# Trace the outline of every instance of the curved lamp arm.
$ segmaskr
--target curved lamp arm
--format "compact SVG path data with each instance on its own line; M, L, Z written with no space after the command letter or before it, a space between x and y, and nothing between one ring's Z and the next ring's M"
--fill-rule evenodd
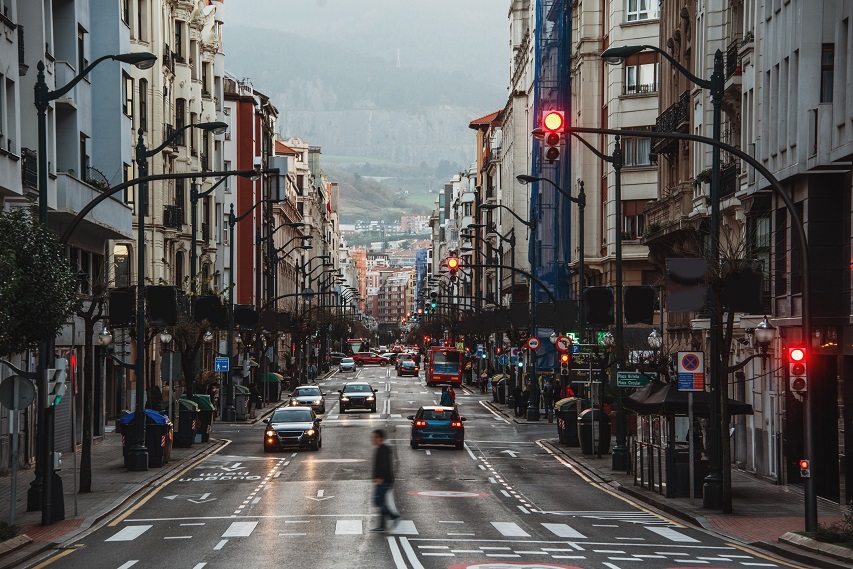
M683 66L671 56L659 47L651 45L638 45L634 46L611 47L601 53L600 57L607 60L618 60L614 62L618 63L625 58L645 50L651 50L657 52L667 60L682 74L699 87L706 89L712 89L711 81L703 79L697 77Z
M531 223L523 219L519 216L510 208L502 204L486 204L480 206L480 209L491 210L491 209L500 208L507 210L513 217L522 224L529 228L531 227Z
M151 67L157 59L156 55L146 52L139 53L101 56L95 60L86 67L66 85L60 88L47 92L44 103L60 98L71 90L78 83L90 73L92 69L105 60L117 60L121 62L133 64L142 69L146 69ZM40 61L38 64L38 71L44 72L44 63Z

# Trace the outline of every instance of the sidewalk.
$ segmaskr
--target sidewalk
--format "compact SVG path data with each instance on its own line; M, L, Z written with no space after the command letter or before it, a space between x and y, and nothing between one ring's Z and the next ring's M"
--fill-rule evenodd
M569 447L558 442L556 420L553 424L554 438L542 442L553 452L565 456L592 478L672 516L744 543L771 551L776 554L811 567L848 568L853 567L853 551L850 559L842 561L794 547L786 540L780 543L780 538L788 532L798 532L804 530L804 495L798 487L771 484L742 471L732 470L732 498L734 513L728 514L702 508L702 498L670 498L635 483L633 474L612 470L610 453L599 458L594 455L583 455L579 447ZM834 503L818 499L818 518L821 525L843 520L844 508ZM514 417L511 409L507 410L505 406L486 401L487 406L517 424L528 424L528 421ZM830 551L833 546L819 544L822 553ZM544 416L537 424L548 424Z

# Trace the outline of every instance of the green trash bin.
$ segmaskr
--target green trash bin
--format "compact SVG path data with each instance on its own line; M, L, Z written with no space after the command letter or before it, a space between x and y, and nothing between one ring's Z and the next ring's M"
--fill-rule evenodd
M577 417L578 409L580 405L580 399L572 397L562 399L556 402L555 407L555 415L557 419L558 438L559 442L569 446L576 447L580 445L578 436Z
M210 437L212 422L213 420L214 406L209 395L204 395L200 394L192 396L192 400L198 405L198 420L196 426L195 442L208 442Z
M248 404L250 393L248 387L241 385L234 385L235 392L234 399L236 419L241 421L246 419L248 415Z
M183 397L178 400L178 429L175 435L173 445L175 447L190 447L194 443L198 420L199 411L198 404L187 398Z

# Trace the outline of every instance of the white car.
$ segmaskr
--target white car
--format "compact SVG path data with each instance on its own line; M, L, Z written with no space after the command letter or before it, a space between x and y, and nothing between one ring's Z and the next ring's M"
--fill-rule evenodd
M342 358L339 364L339 372L356 372L356 365L354 359L351 357Z

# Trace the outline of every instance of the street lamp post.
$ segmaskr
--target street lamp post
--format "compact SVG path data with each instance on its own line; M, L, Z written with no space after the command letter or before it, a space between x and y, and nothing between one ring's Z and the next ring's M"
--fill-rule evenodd
M723 494L721 452L721 425L720 408L722 363L720 357L721 314L714 309L709 325L710 343L709 347L711 355L709 368L711 393L708 436L709 440L709 471L704 483L703 492L703 507L711 509L723 509ZM712 74L709 80L697 77L679 63L667 52L655 46L641 45L608 48L601 55L608 63L619 64L623 62L624 58L648 49L655 51L664 57L686 78L700 88L710 90L713 113L712 132L712 139L718 143L721 139L721 113L724 85L722 50L716 49ZM720 147L715 144L712 148L711 180L710 191L710 246L709 255L713 264L719 264L720 260ZM810 485L808 480L806 484L806 494Z
M41 520L42 525L50 525L61 509L53 504L53 481L57 483L60 490L57 494L61 495L61 479L55 475L51 458L53 452L54 422L55 409L47 404L47 370L53 358L53 341L44 341L39 344L39 357L36 381L38 398L37 403L37 421L36 460L35 477L28 490L27 503L27 511L34 511L40 508L42 513ZM43 226L48 226L48 178L47 123L46 115L49 103L65 95L100 63L107 60L113 60L134 65L141 69L147 69L154 65L157 58L154 54L145 52L101 56L95 60L64 86L50 91L46 81L44 61L39 61L37 67L38 71L34 88L34 103L37 113L38 173L38 205L39 221Z
M510 230L511 235L508 239L496 231L495 233L503 242L507 242L510 246L511 264L511 289L510 302L514 302L515 296L515 247L516 241L514 231L514 226ZM524 225L530 227L529 222L523 220L510 208L502 204L481 204L478 209L485 211L492 211L496 209L504 209L510 213L517 220ZM501 292L503 289L503 283L501 283ZM501 255L501 263L504 261Z

